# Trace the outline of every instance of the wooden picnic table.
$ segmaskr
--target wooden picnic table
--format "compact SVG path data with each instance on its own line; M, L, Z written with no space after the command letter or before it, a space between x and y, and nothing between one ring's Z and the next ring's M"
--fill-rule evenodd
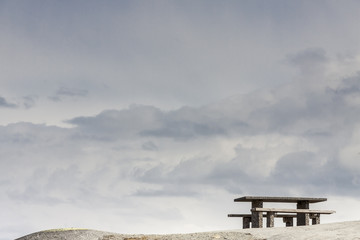
M244 228L250 227L249 226L250 219L253 228L263 228L263 217L266 216L267 218L267 227L274 227L274 217L283 217L284 221L288 227L293 225L293 215L289 215L289 217L282 215L277 216L276 213L289 213L296 214L297 222L297 226L309 225L310 215L313 220L313 224L320 224L320 214L330 214L336 212L329 210L309 210L310 203L317 203L327 201L327 198L294 197L279 197L257 196L246 196L234 199L235 202L251 202L251 215L241 214L229 214L228 217L243 217L243 224ZM282 203L297 203L297 209L285 209L267 208L263 208L263 202ZM265 211L266 215L262 215Z

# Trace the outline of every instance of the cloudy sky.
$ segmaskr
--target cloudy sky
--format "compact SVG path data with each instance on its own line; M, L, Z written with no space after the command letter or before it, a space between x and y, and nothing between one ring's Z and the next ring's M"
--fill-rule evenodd
M1 215L0 240L12 239L32 232L51 228L78 227L126 233L160 233L189 232L239 228L241 219L227 219L227 213L249 212L249 204L234 203L232 199L246 195L298 196L328 197L328 202L313 207L338 210L335 215L323 217L322 223L358 219L355 209L360 205L360 60L359 1L256 1L61 1L3 1L0 5L0 186Z

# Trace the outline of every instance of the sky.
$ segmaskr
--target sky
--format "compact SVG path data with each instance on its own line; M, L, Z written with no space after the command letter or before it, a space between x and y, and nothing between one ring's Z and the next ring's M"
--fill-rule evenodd
M39 1L1 0L0 5L0 190L1 211L0 240L13 239L37 231L55 228L86 228L123 233L173 233L210 231L241 228L240 219L227 218L227 213L249 213L249 203L233 203L234 198L250 195L327 197L328 201L310 207L335 210L337 214L321 217L324 223L359 219L357 214L360 202L360 60L359 1L285 1L280 0L202 1L137 1Z

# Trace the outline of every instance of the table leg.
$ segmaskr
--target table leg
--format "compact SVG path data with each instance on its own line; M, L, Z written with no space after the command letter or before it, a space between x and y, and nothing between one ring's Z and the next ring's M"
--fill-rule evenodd
M274 220L275 212L267 212L267 227L274 227Z
M245 229L250 228L251 217L243 217L243 229Z
M293 217L283 217L283 222L286 223L286 227L292 227L293 225Z
M302 226L309 225L309 214L307 213L297 213L297 226ZM297 202L297 209L309 209L309 202L307 201L301 201Z
M320 214L318 214L314 213L316 214L311 214L310 217L312 220L312 225L315 225L320 224Z
M263 226L263 214L262 212L258 212L252 211L252 215L251 219L252 223L252 228L262 228ZM253 201L252 202L252 208L262 208L263 206L263 201L255 200Z

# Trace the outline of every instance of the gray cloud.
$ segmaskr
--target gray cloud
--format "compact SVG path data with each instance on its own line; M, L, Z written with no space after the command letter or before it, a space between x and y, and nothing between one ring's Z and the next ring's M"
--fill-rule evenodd
M360 91L360 73L359 73L355 76L344 79L340 85L335 89L335 93L341 95L358 95Z
M185 140L199 136L203 136L220 135L224 134L224 130L217 126L211 126L210 124L193 122L194 121L176 121L178 120L172 121L166 121L161 129L149 130L142 131L140 135L149 136L162 137L166 137L175 138L181 140Z
M93 137L99 139L108 140L126 137L134 137L140 134L142 130L155 127L160 124L163 114L158 108L148 106L133 105L129 109L119 110L110 110L104 111L94 117L78 117L65 122L75 125L81 131L78 131L78 137Z
M201 137L228 136L248 136L266 133L279 133L306 136L323 134L334 137L342 131L347 131L360 120L360 109L358 105L349 103L348 98L357 96L360 81L358 76L340 80L336 87L324 85L321 89L310 91L306 88L300 88L296 85L286 85L281 88L266 93L256 92L239 97L234 103L232 99L220 103L225 106L222 111L217 104L196 108L182 108L172 111L165 111L149 106L133 106L128 109L105 111L93 117L79 117L66 121L76 126L80 134L97 137L101 139L118 139L124 137L144 137L167 138L178 140L187 141ZM345 118L349 125L342 125L341 122ZM267 100L270 96L271 100Z
M141 189L137 191L135 195L146 197L179 196L193 197L195 195L202 195L207 189L212 187L226 190L233 194L241 194L250 193L254 194L283 195L291 195L293 190L296 189L306 195L339 195L356 197L360 195L357 190L359 174L355 174L350 170L345 168L339 163L339 159L328 159L324 162L319 161L324 157L319 153L303 152L291 152L281 157L276 164L270 175L266 176L262 174L262 169L258 168L257 171L245 172L244 164L251 164L252 159L246 159L242 161L235 159L222 162L210 162L203 159L195 159L180 163L169 171L161 165L155 167L145 172L139 179L140 181L150 183L157 185L155 189Z
M182 161L169 170L165 164L160 164L144 172L136 178L138 181L156 184L161 189L149 189L145 190L141 189L135 195L158 197L165 196L183 196L192 197L195 195L202 195L207 187L223 188L233 193L239 193L248 188L243 186L251 183L252 186L256 184L256 177L253 178L245 173L242 169L241 163L237 161L226 161L223 163L218 163L214 161L202 158L196 158Z
M4 98L2 97L0 97L0 107L9 108L16 108L17 106L16 104L10 103Z
M218 192L229 195L247 194L292 195L294 188L300 195L324 195L358 197L360 167L357 162L352 160L352 155L341 153L347 148L351 149L358 144L356 134L360 113L360 106L356 103L358 95L358 75L340 80L331 85L321 81L321 88L298 87L297 82L274 89L257 91L250 94L229 98L217 103L199 107L188 107L170 111L164 111L153 106L133 105L126 109L104 111L94 116L82 116L68 120L74 127L69 129L26 123L18 123L0 127L0 156L4 159L0 164L3 173L0 178L0 190L6 193L5 200L32 205L57 207L68 204L85 209L93 209L99 204L105 209L117 209L122 213L138 210L145 197L153 209L162 209L157 204L171 200L177 202L178 198L194 201ZM123 208L119 208L119 203L123 203Z
M66 121L66 122L77 126L83 133L101 135L101 139L114 138L120 138L126 136L136 136L140 135L144 137L162 137L171 138L179 140L187 140L203 136L222 135L226 133L219 124L212 124L214 120L202 113L196 109L184 108L174 111L164 112L154 107L148 106L134 105L128 109L117 111L119 110L113 110L105 111L94 117L79 117Z
M151 141L146 141L148 142L144 142L142 145L142 149L150 151L157 151L158 149L157 145Z
M302 74L310 75L313 74L324 71L324 64L328 62L328 57L326 56L326 52L324 49L320 48L308 48L296 54L291 54L287 56L287 61L291 64L299 68Z
M40 204L52 206L59 204L61 204L66 203L66 202L57 197L54 197L50 196L43 191L39 190L39 189L32 186L27 186L25 190L21 192L16 190L10 190L7 192L7 196L13 201L28 204Z
M61 101L65 98L70 97L70 98L85 97L88 95L88 91L84 89L72 88L64 87L60 87L56 92L54 96L47 97L51 100L56 102Z
M271 175L268 180L275 185L280 185L285 188L295 188L299 189L306 188L309 194L314 194L335 195L342 194L345 196L359 196L357 191L358 185L355 180L358 178L358 173L354 174L351 170L347 169L340 163L339 159L334 158L327 159L321 163L322 153L301 152L295 152L284 156L278 161Z
M146 138L181 140L191 145L196 140L204 138L236 139L251 138L255 140L254 144L270 144L275 141L284 141L274 148L255 149L239 144L232 147L237 156L219 163L198 158L181 162L172 167L162 164L141 170L135 178L144 183L151 183L157 185L156 189L139 190L138 194L145 196L155 196L174 195L171 189L190 187L194 184L224 188L233 193L253 191L273 191L275 187L285 180L287 183L278 188L278 192L285 194L293 186L308 191L303 187L310 185L314 189L328 193L347 191L351 195L355 195L357 173L353 173L343 165L342 160L337 157L339 153L349 142L350 137L360 119L360 106L347 101L349 97L358 96L358 75L340 80L334 87L326 84L309 92L309 86L300 89L297 84L287 85L269 92L260 91L247 95L222 101L221 106L217 104L196 108L184 108L173 111L166 112L150 107L140 106L126 110L104 112L98 116L69 120L82 132L92 132L96 135L111 136L113 140L127 136ZM269 175L263 174L261 179L250 174L257 169L266 173L263 168L268 168ZM273 164L265 157L276 154ZM269 140L265 136L274 135L280 135L274 140ZM298 144L303 145L305 141L308 146L300 151ZM191 190L178 192L191 196ZM286 150L281 144L287 144L291 147ZM342 188L345 183L348 188ZM264 189L261 184L269 188Z
M318 48L308 48L310 49L306 49L296 54L288 55L287 58L289 62L295 65L310 65L310 63L323 63L327 61L326 53L324 49Z
M18 99L17 102L18 103L12 103L8 101L3 97L0 97L0 107L11 109L18 108L22 108L29 109L35 106L36 100L37 102L38 97L34 95L30 95Z
M88 93L88 91L87 90L71 88L62 87L57 90L56 95L61 96L71 96L69 97L79 96L83 97L87 95Z
M154 105L161 103L167 107L205 104L240 92L244 93L258 88L291 81L291 76L277 63L286 53L315 46L321 46L288 57L292 64L311 67L328 58L324 51L344 52L344 46L351 46L350 52L356 52L356 45L345 44L358 36L349 29L356 20L348 14L335 21L332 14L320 16L314 9L324 9L316 3L295 3L284 6L278 2L266 3L260 8L256 3L196 3L196 4L172 2L166 4L152 3L112 3L101 5L102 11L93 12L98 3L78 4L73 3L71 8L65 4L44 4L37 1L32 4L22 3L10 3L3 4L4 33L1 38L8 46L3 55L7 84L18 85L25 83L24 79L31 79L32 87L37 90L36 94L42 97L54 87L50 84L43 84L47 78L69 88L58 89L60 96L54 95L49 98L59 101L61 97L82 96L89 91L109 103L112 99L129 104L136 102L144 102ZM342 43L334 38L336 28L318 28L323 25L324 19L339 26L348 26L348 31L343 32ZM325 6L337 13L342 11L333 2L326 2ZM110 87L106 91L98 88L102 83ZM322 32L322 41L312 32ZM298 14L296 18L289 17L293 11ZM42 25L41 19L47 19L47 25ZM217 15L208 13L218 8ZM350 12L357 8L354 2L355 7L349 8ZM35 18L30 12L38 12ZM39 5L44 10L38 13ZM86 90L82 89L86 81ZM257 14L261 18L253 18ZM107 104L101 106L106 109ZM312 30L310 35L309 26Z
M185 116L195 122L199 119L203 120L202 124L213 124L212 127L221 127L226 134L215 134L210 136L214 137L219 136L225 138L232 136L257 138L266 134L282 134L281 138L289 136L308 142L310 150L297 151L295 142L294 148L279 155L275 165L262 165L268 160L258 159L265 156L269 149L263 150L265 154L261 155L253 149L244 147L236 148L238 157L221 163L197 159L181 162L170 170L163 165L159 165L144 172L139 179L144 182L151 182L160 185L162 190L155 189L140 193L145 196L156 195L162 196L166 194L166 189L172 195L171 189L175 189L194 184L222 187L234 193L252 191L260 193L266 191L270 193L276 188L278 193L289 194L292 187L312 194L319 192L326 194L335 194L342 191L346 195L357 196L357 181L358 175L342 164L342 160L337 157L342 148L346 145L359 120L360 114L358 105L349 104L345 99L350 96L358 95L358 76L341 80L335 88L326 85L309 93L307 88L302 89L285 86L286 92L281 89L273 91L275 97L270 104L265 102L259 106L254 106L248 115L243 116L236 114L238 109L242 109L242 101L249 96L245 96L235 104L231 106L234 111L226 112L216 112L216 108L209 106L191 111L192 114L186 114L181 110L175 111L165 117L167 119L181 119ZM272 168L269 176L256 177L247 169L250 164L262 172L261 168ZM191 125L183 125L193 134L187 141L196 139L196 135L201 137L203 133L194 131ZM236 122L245 122L245 126L252 131L242 131L236 126ZM209 116L221 116L221 121L217 117L207 119L199 117L204 115ZM261 94L253 93L259 98L267 97ZM165 137L153 134L152 137ZM196 169L196 173L191 173L192 169ZM311 147L317 149L311 151ZM164 124L163 120L158 123ZM172 138L171 134L166 136Z
M277 163L272 173L272 177L278 181L279 183L282 182L289 185L298 184L301 182L305 184L314 183L322 184L324 177L329 177L329 173L325 173L322 171L326 169L318 159L321 156L316 156L316 154L311 152L293 152L281 157Z
M331 195L335 197L358 198L360 164L359 155L360 130L359 62L358 1L349 1L345 4L335 1L220 1L169 1L165 2L109 1L105 4L98 1L35 1L2 1L0 10L1 34L0 58L2 86L0 140L0 186L3 215L7 220L2 230L16 223L19 236L35 229L57 227L61 225L107 228L112 225L114 231L164 231L164 218L175 222L165 224L168 231L197 231L209 228L228 228L227 222L219 227L225 212L224 207L237 194L302 195ZM125 107L133 103L147 103L142 105ZM43 122L39 125L19 121ZM52 124L69 128L51 127ZM6 235L9 240L17 237Z
M26 109L27 109L31 108L35 106L37 99L38 101L38 96L31 95L23 97L23 104Z
M183 185L177 184L179 185L167 184L162 184L162 186L158 189L148 189L146 188L137 190L134 194L134 196L141 197L154 197L158 198L165 197L188 197L192 198L201 196L201 191L198 190L199 185L195 185L191 186L187 185Z

